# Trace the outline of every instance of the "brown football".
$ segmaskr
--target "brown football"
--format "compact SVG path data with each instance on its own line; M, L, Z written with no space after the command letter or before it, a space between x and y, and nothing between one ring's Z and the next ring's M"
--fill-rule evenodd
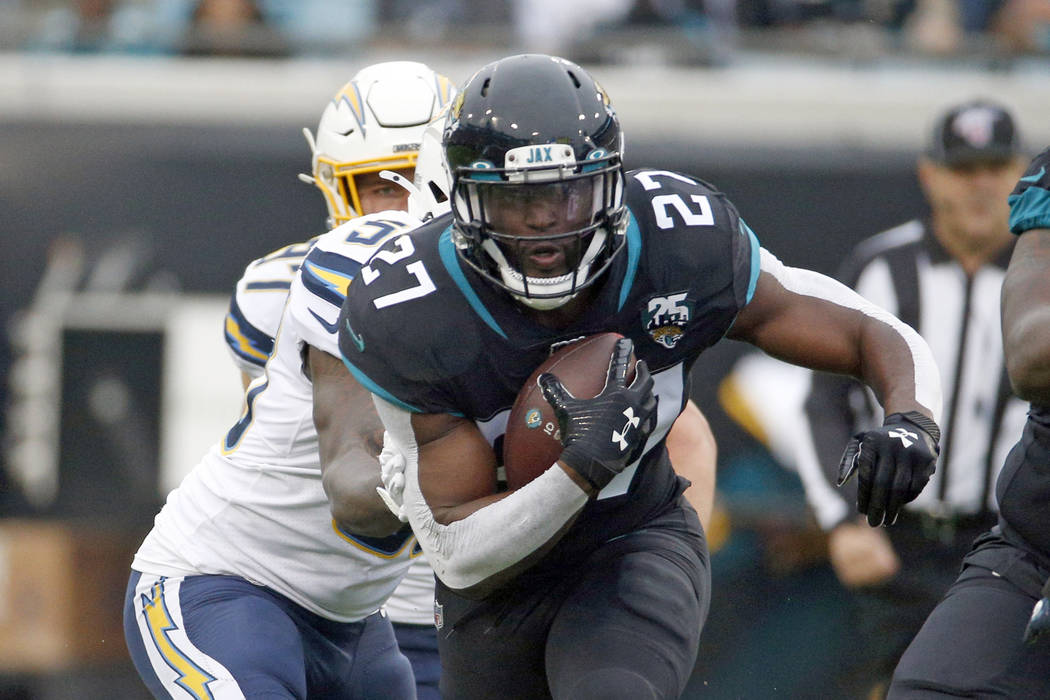
M616 333L608 332L588 336L558 349L532 373L518 394L509 416L503 444L504 465L508 487L515 490L532 480L556 462L562 451L558 422L537 381L540 374L551 371L572 395L578 398L593 398L602 390L606 382L610 360L617 340L624 337ZM628 384L633 380L636 359L632 353L627 376Z

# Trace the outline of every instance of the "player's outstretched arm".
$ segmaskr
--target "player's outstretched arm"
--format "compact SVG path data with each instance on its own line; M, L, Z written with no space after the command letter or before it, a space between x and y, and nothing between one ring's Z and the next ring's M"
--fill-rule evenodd
M355 534L370 536L385 536L397 531L403 524L388 510L375 489L381 485L377 456L382 448L383 427L375 411L370 394L350 374L340 359L308 345L306 361L313 387L313 419L318 432L323 486L331 504L332 516L342 529Z
M1009 197L1010 211L1009 223L1011 231L1020 236L1007 271L1002 292L1002 323L1005 361L1014 392L1022 398L1042 405L1050 405L1050 367L1045 359L1050 355L1050 275L1046 274L1050 265L1050 152L1050 147L1034 157Z
M1004 282L1002 293L1002 327L1006 365L1015 393L1023 399L1042 405L1050 405L1050 367L1045 359L1050 355L1050 275L1046 274L1050 266L1050 156L1049 147L1034 158L1010 195L1010 230L1019 236Z
M1019 236L1004 280L1001 299L1002 327L1005 362L1013 389L1018 396L1040 406L1050 406L1050 371L1046 359L1050 354L1050 256L1050 147L1034 158L1010 195L1010 230ZM1044 583L1041 597L1035 605L1024 633L1025 642L1033 643L1050 632L1050 579Z
M1018 240L1005 278L1002 293L1002 316L1004 351L1008 373L1015 393L1023 399L1044 405L1050 405L1050 363L1046 362L1050 354L1050 228L1028 230Z
M707 419L691 399L671 427L665 441L671 463L676 472L690 481L691 485L685 492L685 497L697 512L703 527L707 529L713 509L716 479L717 444Z
M740 312L728 337L750 342L777 358L814 369L850 375L870 386L884 408L886 419L882 427L859 433L848 444L840 466L839 483L858 472L858 507L872 526L893 523L901 507L919 494L933 472L938 452L939 430L935 422L941 407L940 378L929 347L914 330L844 285L813 271L786 267L766 250L761 250L761 270L753 298Z

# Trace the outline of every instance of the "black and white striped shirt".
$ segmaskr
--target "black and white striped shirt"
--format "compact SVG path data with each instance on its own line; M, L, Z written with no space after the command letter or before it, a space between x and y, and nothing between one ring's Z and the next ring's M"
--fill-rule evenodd
M865 240L854 249L839 279L916 329L930 346L941 375L944 399L941 450L936 472L925 489L907 508L939 516L976 515L995 510L994 484L996 476L1025 421L1027 404L1013 396L1004 366L1000 322L1000 290L1013 243L971 276L940 244L922 221L913 220ZM797 467L811 505L821 525L828 530L855 513L855 480L841 489L833 488L843 447L854 432L882 423L881 409L869 391L850 378L814 372L805 410L807 427L800 439Z

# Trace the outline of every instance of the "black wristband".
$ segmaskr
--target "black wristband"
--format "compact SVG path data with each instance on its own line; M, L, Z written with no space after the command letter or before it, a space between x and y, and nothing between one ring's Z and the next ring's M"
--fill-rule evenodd
M913 424L927 433L936 444L939 444L940 436L940 429L932 419L917 411L909 411L907 412L890 414L884 421L884 425L891 422L894 417L897 417Z
M593 458L583 450L574 445L564 448L559 459L575 471L598 491L602 489L616 476L617 472L607 467L599 461Z

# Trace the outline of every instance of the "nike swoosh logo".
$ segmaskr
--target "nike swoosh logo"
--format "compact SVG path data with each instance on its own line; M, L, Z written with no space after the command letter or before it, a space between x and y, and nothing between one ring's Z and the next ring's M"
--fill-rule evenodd
M1033 183L1037 182L1045 175L1046 171L1045 166L1041 167L1039 172L1032 175L1022 177L1019 179L1023 182L1029 182Z
M337 323L329 323L312 309L308 309L313 316L324 329L331 334L336 334L339 328Z
M365 347L364 339L354 331L350 324L349 319L345 319L344 325L348 335L356 346L359 352L363 352Z

